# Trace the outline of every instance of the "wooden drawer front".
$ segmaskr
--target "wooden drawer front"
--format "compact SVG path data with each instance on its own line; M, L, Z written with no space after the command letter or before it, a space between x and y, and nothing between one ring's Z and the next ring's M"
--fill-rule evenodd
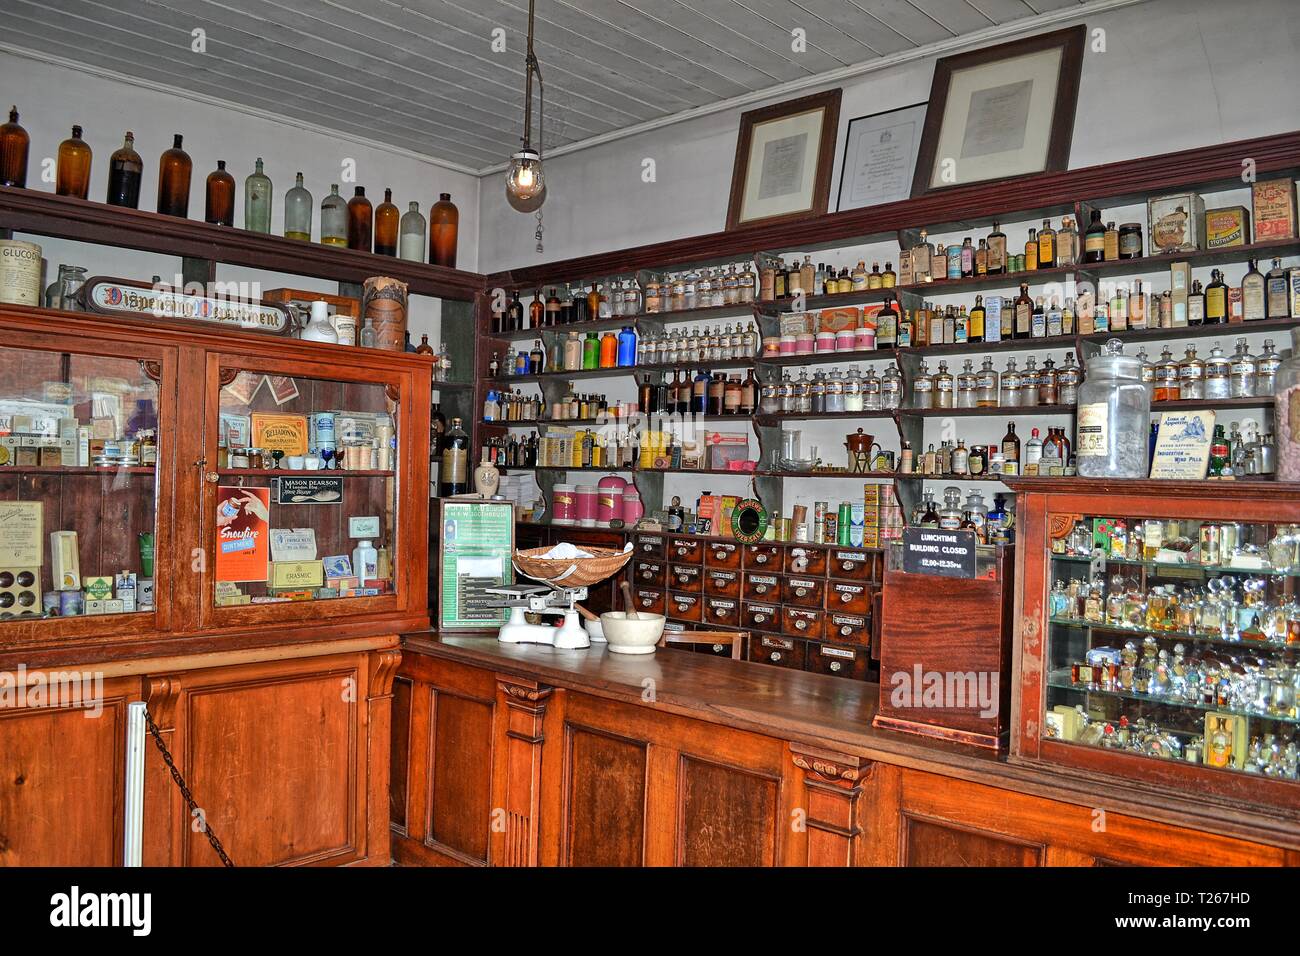
M665 592L659 588L651 589L633 588L633 598L638 612L665 614Z
M635 537L634 552L637 556L662 558L666 556L666 537L662 535L652 535L642 534Z
M703 589L703 577L702 568L697 565L687 565L671 564L669 571L669 586L675 590L693 593L700 593Z
M779 545L756 544L743 546L743 566L747 569L764 570L779 572L781 568L781 549Z
M806 576L818 577L825 575L827 562L827 550L823 548L816 548L797 544L788 546L785 551L783 566L785 573Z
M704 543L698 539L676 537L668 540L668 553L670 558L674 563L689 564L701 564L704 551Z
M718 542L709 542L704 550L704 562L707 567L737 569L741 567L741 547L738 543Z
M862 680L866 678L868 667L868 655L865 648L838 646L820 643L812 643L808 646L805 669L833 676L839 676Z
M844 548L829 548L827 563L830 577L848 580L869 581L873 578L880 555L860 549Z
M702 615L702 597L697 594L689 594L670 592L667 597L666 616L677 620L699 622Z
M802 576L796 577L792 576L785 579L784 586L784 603L801 607L822 608L824 600L826 581Z
M744 627L752 630L769 631L779 631L781 626L780 606L776 604L750 602L746 601L741 604L742 611L741 616Z
M872 589L864 583L831 580L827 586L825 606L827 611L844 611L859 614L869 614Z
M802 641L790 638L761 634L750 637L749 657L751 661L777 665L794 669L802 669L804 660L804 645Z
M740 624L740 601L734 598L704 597L704 614L703 619L706 624L734 627Z
M698 652L714 656L726 658L730 658L732 653L731 645L727 644L702 644L697 646ZM729 630L729 628L719 627L716 628L710 627L711 630ZM742 645L741 652L743 658L746 649Z
M653 587L666 587L667 583L668 566L665 562L657 560L634 560L633 565L632 584L636 586Z
M747 600L756 600L760 602L778 603L782 600L783 590L782 586L783 580L779 575L774 574L746 572L742 588L743 597Z
M818 639L824 637L824 622L825 614L821 609L795 607L787 604L782 607L782 620L781 633L807 638Z
M718 569L706 569L704 577L704 590L706 594L739 599L741 593L740 582L742 573L736 570Z
M839 612L835 610L829 610L826 615L824 626L824 633L827 638L838 642L859 644L865 647L870 644L870 619L868 615Z

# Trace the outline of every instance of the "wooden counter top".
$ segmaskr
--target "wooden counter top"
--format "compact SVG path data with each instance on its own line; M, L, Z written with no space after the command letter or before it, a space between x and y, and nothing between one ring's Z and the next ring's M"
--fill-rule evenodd
M648 656L612 655L599 644L587 650L560 650L542 645L501 644L493 637L414 632L403 636L405 651L444 659L576 691L838 752L1089 807L1300 849L1300 809L1287 816L1218 799L1205 799L1155 786L1141 786L1092 774L1028 764L975 747L871 727L881 687L874 684L705 655L663 650Z

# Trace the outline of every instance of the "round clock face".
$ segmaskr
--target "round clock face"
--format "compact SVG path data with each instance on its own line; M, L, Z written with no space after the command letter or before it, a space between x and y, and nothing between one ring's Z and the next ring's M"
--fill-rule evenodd
M762 539L768 527L768 512L757 499L744 499L737 504L731 516L731 521L733 536L742 543L752 543Z

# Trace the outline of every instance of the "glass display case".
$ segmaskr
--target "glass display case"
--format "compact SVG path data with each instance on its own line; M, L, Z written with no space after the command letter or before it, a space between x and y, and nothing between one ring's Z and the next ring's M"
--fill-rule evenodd
M160 599L154 565L159 546L159 442L169 439L160 425L160 383L164 366L173 366L166 350L114 348L111 343L82 340L75 344L51 339L30 346L0 348L0 639L51 638L57 633L115 632L150 628Z
M215 446L209 449L218 466L207 478L212 491L210 522L213 562L206 599L218 622L241 608L261 608L262 616L346 614L371 606L388 607L398 596L402 557L396 544L400 515L398 463L403 441L397 379L349 380L344 375L286 374L284 367L256 366L224 356L220 367Z
M1216 500L1214 483L1196 483L1201 499L1182 495L1102 496L1086 501L1048 495L1027 495L1029 528L1045 531L1045 561L1027 562L1025 585L1026 616L1022 622L1022 719L1019 751L1084 767L1170 782L1238 798L1293 804L1300 791L1300 593L1300 505L1295 494L1282 495L1280 486L1238 482Z

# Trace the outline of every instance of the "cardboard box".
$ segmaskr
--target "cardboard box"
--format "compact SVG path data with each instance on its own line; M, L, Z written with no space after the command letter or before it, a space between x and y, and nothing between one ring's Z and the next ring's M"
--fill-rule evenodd
M1291 178L1259 181L1252 184L1252 220L1255 243L1288 239L1296 236L1296 199Z
M1250 231L1251 219L1249 211L1242 205L1205 210L1205 233L1206 249L1212 249L1239 246L1250 243Z
M1177 328L1187 327L1188 322L1188 299L1192 278L1191 264L1187 262L1175 262L1170 264L1171 285L1172 327Z
M1202 248L1202 231L1204 223L1204 206L1202 198L1198 194L1189 192L1150 198L1148 202L1148 243L1152 255L1184 251L1194 251Z
M253 447L268 450L282 450L286 456L302 456L308 453L308 437L307 416L298 414L288 414L255 412L251 415Z

